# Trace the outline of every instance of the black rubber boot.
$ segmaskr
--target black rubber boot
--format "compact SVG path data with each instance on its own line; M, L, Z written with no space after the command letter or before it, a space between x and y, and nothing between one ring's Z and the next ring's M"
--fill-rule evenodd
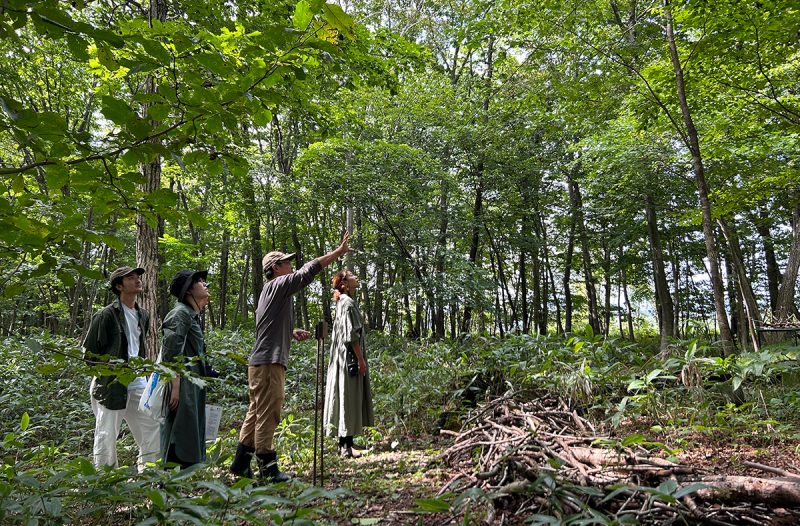
M253 473L250 465L255 449L246 445L239 443L237 447L236 453L229 469L235 475L241 477L253 478Z
M257 461L259 468L259 479L263 482L267 482L276 483L288 481L291 477L287 474L278 470L277 453L274 451L267 453L260 453L256 454Z

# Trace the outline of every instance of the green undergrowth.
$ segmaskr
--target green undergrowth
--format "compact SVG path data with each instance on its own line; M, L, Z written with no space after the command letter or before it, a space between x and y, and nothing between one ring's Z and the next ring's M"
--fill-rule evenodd
M658 356L651 346L598 337L589 331L566 338L518 334L499 339L472 335L456 342L414 341L370 333L367 348L377 424L356 440L362 445L386 451L403 451L410 442L436 435L440 427L459 430L470 410L490 397L513 393L518 397L556 394L623 445L635 444L672 451L690 445L689 437L702 434L719 439L792 440L800 438L798 430L800 368L796 365L800 348L784 344L721 359L715 346L701 341L673 342L668 356ZM44 334L5 339L0 345L0 524L144 524L315 523L338 522L352 510L342 504L343 489L322 490L309 485L313 461L316 348L312 340L293 346L287 377L284 417L275 439L283 465L297 472L299 479L287 485L262 487L229 478L226 468L237 442L237 432L247 408L246 360L253 343L252 335L231 331L208 331L207 340L211 362L221 377L207 380L208 402L223 407L219 438L210 444L208 463L186 473L155 467L138 476L130 468L94 470L90 462L94 419L89 405L88 385L90 373L117 374L124 380L155 369L148 360L99 370L85 363L76 341ZM465 513L466 522L485 496L469 493L419 501L418 511ZM382 489L388 504L403 491L403 478L386 475L380 485L357 479L347 487ZM135 463L133 438L124 428L119 444L120 464ZM543 488L560 482L542 480Z

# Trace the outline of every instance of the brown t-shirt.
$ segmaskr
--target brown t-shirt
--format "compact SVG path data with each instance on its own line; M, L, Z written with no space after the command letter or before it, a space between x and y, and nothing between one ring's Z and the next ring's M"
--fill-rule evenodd
M280 276L269 281L263 287L256 312L256 341L249 359L249 365L280 364L286 367L288 363L288 358L293 327L293 295L309 284L322 269L318 260L314 258L299 269L288 275Z

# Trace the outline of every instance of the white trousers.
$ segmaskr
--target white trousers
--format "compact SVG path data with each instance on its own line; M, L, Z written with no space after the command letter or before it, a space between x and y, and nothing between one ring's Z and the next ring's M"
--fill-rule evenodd
M126 408L119 410L111 410L102 405L91 395L91 391L94 386L94 378L90 387L90 394L92 409L96 419L95 426L93 454L93 462L96 467L104 465L118 467L116 442L123 420L125 420L139 449L139 454L137 458L137 465L139 472L143 471L147 462L155 462L160 456L160 423L138 410L138 406L144 389L128 390Z

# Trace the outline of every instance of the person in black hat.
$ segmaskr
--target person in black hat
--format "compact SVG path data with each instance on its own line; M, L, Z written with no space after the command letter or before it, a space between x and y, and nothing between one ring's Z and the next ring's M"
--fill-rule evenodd
M231 472L239 476L252 476L250 465L254 454L259 468L259 478L266 482L284 482L290 477L278 468L277 454L273 445L274 433L280 421L281 406L284 399L285 373L288 362L291 338L301 341L311 336L308 331L294 328L292 316L293 295L311 283L315 275L336 259L350 251L348 242L349 234L345 233L339 246L332 251L308 262L294 272L291 263L296 255L273 251L264 256L262 263L267 280L262 290L256 312L256 341L248 362L249 407L240 431L237 450L230 467Z
M180 362L196 376L206 376L206 363L203 331L200 322L200 314L209 302L207 271L180 270L170 283L170 293L177 298L176 306L166 315L162 325L162 362ZM205 389L185 377L175 377L171 382L167 402L169 411L165 420L161 425L161 454L164 461L178 464L185 467L204 461L206 457L205 442Z
M98 467L103 465L118 466L116 442L123 419L127 422L139 450L137 465L141 472L147 463L157 460L159 448L158 422L137 409L146 384L145 377L139 377L124 386L114 375L93 378L90 389L92 410L95 416L95 427L93 449L93 463ZM120 360L126 362L132 357L146 357L146 345L149 326L149 315L136 303L136 299L143 289L142 276L145 272L143 268L124 266L112 271L109 280L109 287L117 297L115 301L96 313L92 318L88 332L83 344L87 359L96 364Z

